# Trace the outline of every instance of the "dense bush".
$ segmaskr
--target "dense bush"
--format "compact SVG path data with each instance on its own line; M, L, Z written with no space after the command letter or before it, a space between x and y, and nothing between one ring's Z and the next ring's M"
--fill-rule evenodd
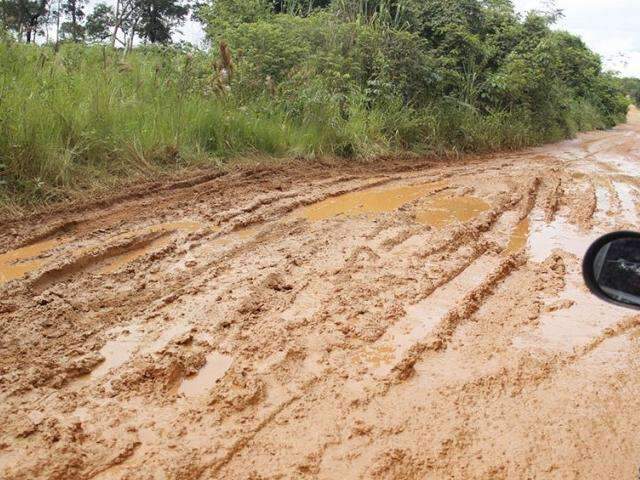
M603 73L600 58L588 49L579 38L550 28L556 17L552 14L531 13L521 20L508 0L433 0L404 2L401 11L397 3L379 2L338 1L305 17L273 13L267 1L253 0L260 14L250 17L231 12L232 0L217 0L201 10L201 17L207 21L209 34L214 42L226 41L239 56L237 66L241 73L235 81L239 92L253 91L262 86L267 75L277 82L282 94L278 101L306 104L306 87L320 79L331 94L341 93L347 97L337 99L348 112L354 103L358 109L363 96L369 109L391 104L432 111L454 106L487 116L502 114L522 115L534 122L533 129L544 133L534 141L554 139L571 131L573 123L567 114L590 104L589 113L595 113L592 126L614 125L625 114L626 105L612 78Z
M580 130L609 127L623 120L629 102L622 92L621 81L603 72L600 59L576 36L552 30L553 14L532 13L521 19L507 0L429 0L397 2L344 0L318 1L215 0L200 11L213 47L208 52L187 47L139 47L128 53L104 47L73 44L40 47L0 41L0 202L5 205L62 198L70 191L113 184L121 179L252 154L276 156L306 156L331 155L368 157L402 151L442 154L512 148L568 137Z
M636 78L625 78L621 80L623 88L625 92L636 105L636 106L640 107L640 79Z

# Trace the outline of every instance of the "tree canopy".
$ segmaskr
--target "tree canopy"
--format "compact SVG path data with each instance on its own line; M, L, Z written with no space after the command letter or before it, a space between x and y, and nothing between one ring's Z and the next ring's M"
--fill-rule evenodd
M0 5L0 22L20 41L33 42L36 36L54 37L56 42L68 40L78 42L86 39L92 41L103 41L110 40L111 44L130 48L135 38L152 43L170 43L176 28L185 21L191 10L191 6L188 0L115 0L114 4L100 3L96 4L90 14L86 12L87 0L62 0L58 2L51 0L1 0Z
M330 2L253 0L238 2L231 0L214 0L201 8L199 13L213 42L224 40L236 51L242 52L243 80L257 85L266 76L281 82L282 88L303 89L327 78L326 88L334 92L361 91L372 103L397 96L406 105L422 106L451 102L488 114L498 111L520 111L523 115L544 117L551 128L572 129L567 124L567 111L579 104L588 104L602 112L609 122L624 108L616 78L603 71L601 58L589 49L578 36L551 28L563 13L555 9L518 14L509 0L334 0Z

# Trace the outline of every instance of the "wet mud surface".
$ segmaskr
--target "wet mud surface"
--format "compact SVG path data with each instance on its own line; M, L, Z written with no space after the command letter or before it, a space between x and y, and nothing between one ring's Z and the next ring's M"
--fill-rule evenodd
M594 238L616 229L637 229L640 191L640 118L634 109L627 124L610 131L581 134L577 139L539 148L452 163L390 161L382 167L333 165L303 169L258 167L197 178L114 199L4 223L0 235L0 479L136 479L535 478L637 478L640 455L640 314L600 302L588 294L580 279L580 257Z

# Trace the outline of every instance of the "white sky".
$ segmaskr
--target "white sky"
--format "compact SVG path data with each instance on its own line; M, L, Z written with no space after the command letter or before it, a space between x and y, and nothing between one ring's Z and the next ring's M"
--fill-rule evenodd
M559 22L557 27L579 35L583 38L587 45L602 56L606 68L618 71L623 75L640 77L640 0L555 0L557 7L563 9L565 17ZM189 21L179 29L183 32L176 38L186 40L199 45L205 38L200 23ZM524 12L531 9L544 8L548 0L512 0L518 11ZM92 0L90 5L96 1Z
M581 36L588 46L602 56L606 68L618 71L623 75L640 77L640 0L556 0L556 5L564 11L565 18L560 21L558 27ZM543 7L545 2L541 0L512 0L519 12Z

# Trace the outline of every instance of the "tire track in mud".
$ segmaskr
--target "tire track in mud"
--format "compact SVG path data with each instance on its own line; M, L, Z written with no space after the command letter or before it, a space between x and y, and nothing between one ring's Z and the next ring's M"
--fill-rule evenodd
M453 440L456 448L452 449L448 439L443 441L441 450L434 455L429 455L423 450L417 448L414 441L405 450L397 440L389 442L400 455L394 454L394 459L388 466L392 468L401 467L403 460L427 455L427 463L409 461L410 470L415 468L414 475L418 478L427 474L454 475L452 471L457 471L456 476L468 477L479 474L463 470L455 470L461 466L459 462L460 455L465 455L464 451L473 448L473 428L468 425L472 411L488 411L485 401L496 402L501 398L515 401L519 398L539 391L541 385L549 385L555 377L562 375L568 367L583 358L591 349L587 347L581 350L579 355L559 355L555 354L543 359L532 358L525 351L516 362L506 368L499 369L479 375L470 380L466 380L461 383L451 382L445 386L433 386L434 390L428 390L429 396L449 399L448 403L455 406L459 418L457 431L463 435L464 441ZM412 398L418 393L429 387L424 383L414 384L396 384L396 388L408 388L409 391L400 392L392 398ZM629 319L606 332L603 337L609 337L637 327L635 319ZM410 428L404 424L394 435L401 434ZM428 403L427 397L421 400L421 396L414 401L419 406L421 401ZM472 450L467 453L473 458L475 455ZM360 451L356 449L354 456L360 455ZM423 412L428 419L434 417ZM393 409L393 405L389 403L386 407ZM434 410L432 414L437 415L439 410ZM353 413L357 417L366 415ZM370 469L365 476L372 475ZM377 410L384 410L383 404ZM548 285L544 281L539 286ZM416 418L409 414L408 419ZM408 405L403 406L411 411ZM454 433L453 439L458 435Z
M60 267L48 270L39 275L29 286L38 295L53 284L67 281L75 275L96 271L103 269L109 261L117 261L118 257L122 257L133 253L142 252L156 243L160 240L165 239L170 236L172 232L153 232L133 239L126 242L108 247L104 251L94 254L82 254L76 259Z
M587 345L583 347L574 355L568 358L573 362L577 361L580 358L585 356L592 352L599 347L605 342L610 339L624 335L640 327L640 316L631 316L619 322L613 326L608 328L600 335Z
M214 216L208 216L208 220L213 220L216 225L228 223L227 227L221 228L217 227L205 228L204 221L202 226L203 232L200 238L207 236L205 231L209 230L208 236L214 239L251 227L260 225L292 212L297 209L329 198L374 187L381 186L398 179L397 177L389 177L383 179L366 182L325 192L321 194L305 195L298 191L282 192L260 198L247 206ZM122 209L115 212L115 215L101 215L96 218L82 221L76 220L52 227L24 242L22 247L42 243L50 243L52 239L56 240L56 248L65 248L64 240L70 233L79 236L84 233L106 233L104 228L99 229L98 225L107 225L107 230L118 221L122 221L125 217ZM231 222L232 220L272 206L266 213L255 215L249 219L245 218L235 222ZM355 177L349 176L330 181L323 182L329 186L338 185ZM293 200L287 204L278 205L287 200ZM142 233L150 227L142 227ZM133 224L127 230L132 231ZM135 212L128 212L129 216ZM73 265L67 268L74 269Z
M463 306L451 311L457 313L462 309L469 313L475 309L477 309L484 299L490 294L490 290L507 274L509 269L502 266L513 263L513 259L502 260L500 268L490 275L486 282L481 285L468 294L463 301ZM406 366L406 356L400 364L395 366L382 375L384 381L380 385L382 388L357 402L357 408L364 408L373 402L376 397L389 395L393 384L396 380L389 383L389 379L397 378L399 369ZM332 440L322 446L316 452L315 464L320 462L325 449L331 444L340 443L335 440ZM305 397L314 396L308 389L304 396L295 399L286 407L293 408L293 402L296 402L303 401ZM446 328L451 325L447 322L456 314L450 313L444 322ZM297 469L300 471L309 470L313 472L315 468L312 463L311 467L303 464L305 470ZM322 389L322 385L312 383L311 386L315 386L318 389ZM412 354L416 354L418 350L414 347L411 351ZM231 458L225 460L225 465L231 461ZM220 470L216 468L212 473L216 473ZM402 374L400 379L407 379ZM235 451L234 455L239 454L239 451ZM441 283L449 285L446 281ZM251 435L252 439L256 435ZM243 444L243 448L247 446Z
M562 182L559 176L551 180L551 185L546 194L544 203L545 219L546 223L552 222L559 207L560 200L563 194L562 186Z
M514 258L499 261L499 268L489 276L486 282L481 282L480 286L474 289L466 295L462 303L465 307L460 307L451 311L449 315L445 316L444 327L445 330L450 327L450 320L456 315L462 316L462 311L468 314L480 305L489 294L493 287L509 273L511 267L514 263ZM459 275L466 270L470 268L469 265L477 264L482 257L482 252L487 250L488 244L478 246L479 250L459 269L448 274L439 282L432 286L431 291L438 292L443 285L449 285ZM359 406L363 406L371 402L375 395L385 394L390 386L389 377L397 376L397 369L405 364L406 356L399 364L390 368L386 375L383 375L381 386L386 385L376 394L359 402ZM314 395L310 391L306 391L304 397L295 401ZM368 256L369 260L379 260L378 256L373 253L374 257ZM358 257L357 251L353 251L351 259ZM471 277L477 276L477 272L471 274ZM412 348L412 353L416 352L416 348ZM318 388L322 388L322 385L314 385ZM442 333L442 324L439 333Z
M226 176L226 172L217 171L189 179L166 183L154 182L138 188L134 187L130 192L117 196L112 195L92 202L81 202L67 206L50 208L43 212L21 218L11 219L4 221L0 220L0 224L8 230L15 230L17 226L30 223L38 223L43 220L47 221L50 217L79 214L81 218L63 221L56 225L42 229L33 233L26 239L12 248L17 248L58 235L63 232L67 232L85 223L99 220L104 217L100 214L90 218L82 218L82 212L116 207L120 204L129 202L126 207L126 217L131 215L131 201L142 199L143 203L149 196L156 194L191 188L214 181Z
M500 385L504 386L504 380L505 379L501 378L500 379L496 379L496 383ZM533 207L533 202L529 202L527 208L526 206L525 211L530 211ZM534 378L539 378L539 374L533 374ZM482 381L479 383L486 384L486 381ZM545 370L547 370L546 366L541 367ZM471 312L466 312L469 313Z
M40 259L50 262L32 278L18 279L2 289L0 345L6 353L0 363L1 414L7 423L0 435L0 473L11 478L241 478L252 477L355 478L543 478L550 474L608 477L633 464L634 426L639 424L640 375L632 367L639 323L632 317L602 319L602 309L591 308L576 285L577 251L599 230L628 220L629 197L612 182L634 183L622 178L633 157L635 123L626 127L520 153L479 158L460 164L391 165L385 168L332 166L333 171L293 172L277 168L233 173L169 193L121 201L84 223L77 205L37 227L45 237L32 236L33 225L11 237L14 245L29 238L70 240ZM142 228L188 218L204 226L195 232L141 234ZM311 219L306 210L323 202L339 205L345 195L354 202L348 209L334 208L326 218ZM375 208L360 203L400 194L409 196ZM600 455L613 458L619 447L618 466L589 462ZM122 268L97 275L114 258L122 258ZM124 341L132 342L115 362L109 356ZM182 388L186 381L200 386L195 395ZM612 425L609 434L594 421ZM419 189L438 181L441 187ZM163 245L146 250L156 240Z
M441 318L433 332L428 335L426 339L422 339L412 346L397 364L392 367L388 374L393 374L394 380L401 381L409 377L412 373L414 365L426 351L438 351L444 348L460 323L473 314L493 291L499 283L523 262L522 258L510 257L500 262L495 269L489 269L490 273L472 290L464 295L460 301L461 305L449 311ZM453 292L445 291L443 295L450 296ZM477 272L469 272L474 277L478 276ZM457 290L460 286L454 285ZM469 280L463 279L463 283Z
M229 190L237 190L234 200L245 199L247 187L252 190L258 180L264 180L262 191L281 190L289 182L301 183L307 181L316 188L320 186L328 186L355 180L366 180L371 178L370 163L342 162L327 164L319 160L314 162L284 162L278 165L238 166L228 170L215 170L183 180L169 179L163 182L147 182L140 186L129 187L126 193L119 195L107 195L95 201L75 201L68 205L47 207L41 212L21 217L0 219L2 248L18 248L86 223L96 222L109 215L124 212L125 216L133 217L133 209L138 212L139 221L145 216L157 216L159 205L171 205L185 208L184 199L197 200L201 203L210 202L211 198L220 198L220 207L233 206L233 202L228 202L224 197ZM409 172L442 168L443 162L439 160L427 162L414 163L414 159L387 159L387 164L378 164L380 175L392 176ZM50 222L58 217L64 219L54 226L41 228L40 224ZM99 213L90 217L86 216L87 211ZM327 180L327 170L335 177ZM104 209L115 211L105 216ZM187 203L186 207L192 207L192 203Z

